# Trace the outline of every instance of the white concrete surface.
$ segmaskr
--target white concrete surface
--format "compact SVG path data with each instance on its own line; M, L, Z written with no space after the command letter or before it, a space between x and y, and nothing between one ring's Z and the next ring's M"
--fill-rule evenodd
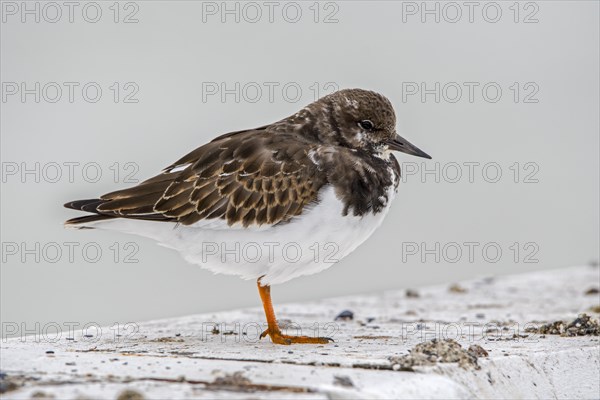
M415 289L419 297L407 296L405 290L370 295L335 298L312 303L277 305L277 286L273 293L277 313L283 323L289 318L288 326L301 326L304 334L314 335L314 326L319 326L320 334L334 338L333 344L280 346L256 338L264 323L263 311L257 308L214 314L198 315L120 326L119 337L115 327L63 333L58 337L51 333L3 340L1 346L2 398L17 399L45 396L59 398L147 398L257 398L261 399L300 398L331 399L364 398L526 398L592 399L600 397L600 345L598 336L567 337L526 332L530 328L558 320L571 321L584 312L598 320L599 293L585 294L590 289L599 286L600 270L596 267L583 266L564 269L463 282L458 285L465 291L448 291L449 285ZM461 367L456 363L434 363L428 366L415 366L412 371L400 370L398 357L406 356L415 345L433 339L453 338L465 349L472 345L480 345L489 355L479 357L476 365ZM354 312L353 320L333 321L343 309Z

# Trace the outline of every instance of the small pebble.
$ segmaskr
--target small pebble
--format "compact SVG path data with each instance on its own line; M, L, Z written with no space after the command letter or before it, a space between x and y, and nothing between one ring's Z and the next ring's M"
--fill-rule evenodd
M484 357L488 356L488 352L483 348L480 345L474 344L468 348L468 352L472 353L473 354L478 357Z
M335 317L336 322L337 321L340 320L345 321L349 320L353 320L354 316L354 314L353 312L348 310L345 310L343 311Z
M350 377L346 376L336 376L338 375L334 376L334 385L340 386L343 387L353 387L355 386L353 382Z
M468 290L460 285L455 283L456 284L452 284L447 290L453 293L466 293Z
M142 400L145 398L142 393L139 392L131 389L127 389L123 391L117 396L117 400Z
M18 389L19 386L14 382L10 381L6 382L0 382L0 393L4 393Z

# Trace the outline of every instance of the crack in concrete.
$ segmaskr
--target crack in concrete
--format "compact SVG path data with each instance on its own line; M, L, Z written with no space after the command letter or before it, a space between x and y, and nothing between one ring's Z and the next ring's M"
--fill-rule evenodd
M42 378L32 377L23 372L21 375L12 375L10 380L16 384L9 391L16 391L27 387L54 386L62 386L83 384L98 383L106 384L107 383L126 384L145 381L178 384L182 384L199 385L210 391L250 392L278 392L301 393L315 393L319 391L314 388L299 386L259 384L253 383L247 378L243 377L241 371L236 373L217 378L213 381L187 379L183 376L178 378L154 377L130 377L120 378L109 375L103 377L86 375L67 375L72 379L66 380L43 380Z

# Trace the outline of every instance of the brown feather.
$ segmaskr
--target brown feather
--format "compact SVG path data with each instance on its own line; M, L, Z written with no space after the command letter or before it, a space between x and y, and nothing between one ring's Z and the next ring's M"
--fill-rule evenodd
M70 202L65 206L101 215L84 221L119 217L160 221L175 221L187 226L204 219L221 218L231 225L239 223L246 227L283 223L302 213L305 208L319 199L317 195L324 184L333 186L347 213L355 215L380 211L387 200L387 189L393 184L398 185L400 169L394 157L383 159L376 149L396 136L394 111L389 100L379 94L356 89L337 92L309 105L293 115L276 123L251 130L236 131L223 135L185 155L157 175L133 187L108 193L97 199ZM358 122L368 118L380 128L366 135L361 134ZM346 107L350 103L360 105L355 107ZM393 177L388 173L391 168Z

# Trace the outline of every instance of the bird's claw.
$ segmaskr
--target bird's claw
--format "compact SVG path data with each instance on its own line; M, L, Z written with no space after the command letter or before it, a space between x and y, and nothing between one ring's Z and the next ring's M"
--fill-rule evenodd
M294 336L282 334L280 330L272 331L268 329L261 333L260 340L268 335L273 343L278 344L286 345L297 344L327 344L335 341L331 338L325 337Z

